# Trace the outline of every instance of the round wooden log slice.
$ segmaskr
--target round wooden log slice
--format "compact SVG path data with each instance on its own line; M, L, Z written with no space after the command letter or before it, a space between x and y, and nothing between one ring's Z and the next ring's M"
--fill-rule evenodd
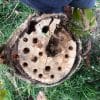
M31 16L23 23L20 26L13 34L7 43L7 44L4 50L4 54L6 59L6 63L10 66L14 68L16 74L25 79L33 83L37 83L45 86L48 85L48 86L55 85L56 85L64 81L65 79L70 77L76 70L81 60L80 52L81 50L79 40L76 39L74 35L70 32L68 30L66 24L68 20L66 16L62 14L49 14L45 15L45 14L41 16Z

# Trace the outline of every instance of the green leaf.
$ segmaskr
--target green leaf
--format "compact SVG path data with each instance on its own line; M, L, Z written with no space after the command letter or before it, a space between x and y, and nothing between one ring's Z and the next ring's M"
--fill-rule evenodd
M94 16L94 13L92 9L84 9L84 13L86 17L89 21L89 23Z
M80 21L82 20L81 16L80 11L78 8L74 8L73 13L73 18L74 20L79 22Z
M94 15L94 11L91 9L84 9L85 16L86 18L89 22L90 28L97 26L96 25L96 16Z
M0 90L0 100L4 100L7 94L7 91L5 90Z
M91 27L95 25L96 21L96 20L97 19L93 18L90 23L90 25Z

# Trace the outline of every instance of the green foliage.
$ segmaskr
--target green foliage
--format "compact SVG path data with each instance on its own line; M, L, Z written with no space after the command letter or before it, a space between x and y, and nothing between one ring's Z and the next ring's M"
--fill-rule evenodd
M76 8L74 8L73 13L73 20L77 21L78 22L82 22L81 19L82 21L81 12L80 14L80 9Z
M75 33L76 36L80 37L84 37L85 35L89 35L92 30L96 27L96 17L95 17L93 9L82 9L74 8L71 20L70 19L69 24L71 24L70 29L71 32Z

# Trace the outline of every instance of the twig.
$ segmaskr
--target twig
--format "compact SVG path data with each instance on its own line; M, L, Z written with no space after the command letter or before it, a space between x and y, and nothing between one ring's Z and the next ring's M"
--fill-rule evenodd
M83 54L84 59L90 51L91 49L91 40L89 40L86 46L86 50Z

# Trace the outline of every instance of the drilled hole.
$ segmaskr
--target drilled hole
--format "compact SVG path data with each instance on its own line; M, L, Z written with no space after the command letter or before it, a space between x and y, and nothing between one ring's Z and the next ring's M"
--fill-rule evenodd
M27 34L31 34L32 31L36 31L35 27L37 23L35 20L31 20L33 21L30 21L28 28L28 30Z
M26 42L29 40L27 38L23 38L23 41Z
M43 52L39 52L39 56L42 56L43 54Z
M39 78L42 78L44 76L41 74L39 74Z
M32 60L34 62L36 62L38 59L35 55Z
M73 47L71 46L69 46L69 50L73 50Z
M37 69L34 69L33 72L36 73L37 73Z
M25 67L29 66L28 65L28 63L24 62L23 65Z
M53 79L54 77L54 75L49 76Z
M45 69L46 71L50 71L51 67L50 66L46 66Z
M49 26L44 26L42 30L43 33L47 33L49 29Z
M29 51L29 48L24 48L23 52L26 54L29 53L30 49Z
M65 58L68 58L70 56L67 54L65 54Z
M58 70L61 71L63 69L60 67L58 67Z
M57 54L61 52L61 48L59 48L59 42L58 38L56 38L53 36L51 36L50 41L49 39L48 46L47 44L45 51L46 49L46 53L48 57L53 57L57 55Z
M38 39L37 38L33 38L33 43L37 43L38 41Z

